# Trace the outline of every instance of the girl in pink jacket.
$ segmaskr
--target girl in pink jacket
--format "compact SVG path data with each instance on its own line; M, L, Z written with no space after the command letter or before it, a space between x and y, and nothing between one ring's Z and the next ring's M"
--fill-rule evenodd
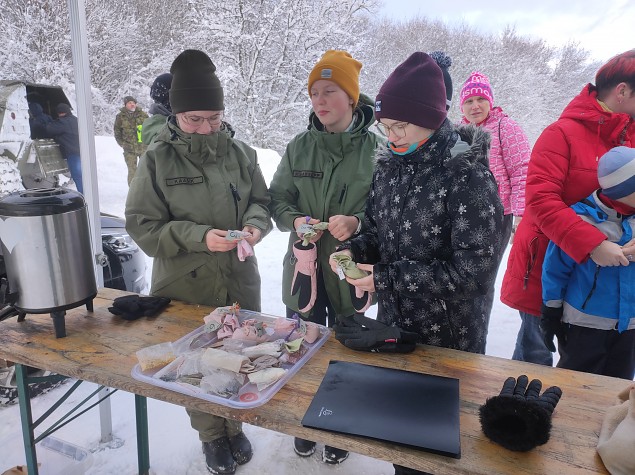
M494 107L494 96L488 77L480 72L473 72L467 79L463 85L460 93L460 105L463 117L461 122L465 124L470 123L483 128L491 133L491 144L489 156L489 166L494 176L498 186L498 193L504 208L504 217L502 231L504 243L508 242L513 235L524 213L525 199L525 189L527 169L531 151L527 137L519 125L505 114L500 107ZM483 298L487 299L487 316L491 310L494 297L494 289ZM497 258L500 265L506 246L503 246Z

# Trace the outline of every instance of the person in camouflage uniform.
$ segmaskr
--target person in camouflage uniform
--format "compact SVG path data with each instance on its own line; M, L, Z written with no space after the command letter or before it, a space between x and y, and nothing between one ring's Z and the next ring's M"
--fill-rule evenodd
M137 102L135 98L127 95L124 99L124 105L116 117L114 125L114 136L119 146L123 148L124 152L124 157L128 170L127 182L129 186L136 172L138 160L145 151L146 147L142 142L141 136L142 124L148 117L147 113L137 106Z

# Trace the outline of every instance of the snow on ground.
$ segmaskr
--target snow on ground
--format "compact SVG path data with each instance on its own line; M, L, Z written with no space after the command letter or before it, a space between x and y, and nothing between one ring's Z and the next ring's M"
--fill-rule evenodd
M244 425L245 430L254 448L254 457L249 463L236 469L238 475L321 475L325 474L352 475L387 475L395 473L391 464L356 454L338 466L325 465L320 459L321 443L314 455L306 459L298 457L292 450L293 437L254 426ZM132 394L119 391L111 397L114 436L124 444L116 449L105 448L99 445L100 434L99 415L97 410L90 411L56 432L55 437L90 450L93 462L87 473L98 475L131 475L137 473L137 462L134 399ZM151 473L155 475L195 475L207 473L197 434L189 425L189 419L182 407L148 399ZM101 211L123 216L127 191L126 172L122 151L111 137L96 137L98 187ZM275 229L255 249L262 278L262 312L276 315L285 315L280 296L281 276L281 263L286 247L288 235ZM496 282L496 296L491 318L487 349L487 354L507 358L511 357L520 321L517 312L500 303L498 296L507 258L506 254ZM13 465L25 463L22 441L19 408L15 405L0 408L0 473ZM68 383L32 401L34 419L44 413L68 388ZM87 396L97 387L91 383L84 383L54 414L59 418ZM267 182L272 178L280 158L275 152L259 150L259 161ZM59 467L50 472L45 466L40 473L56 473Z

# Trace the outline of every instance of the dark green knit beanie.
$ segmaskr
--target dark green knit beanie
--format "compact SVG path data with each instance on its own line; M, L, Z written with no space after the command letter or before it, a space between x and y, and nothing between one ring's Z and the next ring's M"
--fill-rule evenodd
M173 114L190 111L217 111L224 110L224 99L223 90L219 80L215 73L216 68L207 54L199 50L184 50L172 63L170 72L173 76L171 88L169 94Z

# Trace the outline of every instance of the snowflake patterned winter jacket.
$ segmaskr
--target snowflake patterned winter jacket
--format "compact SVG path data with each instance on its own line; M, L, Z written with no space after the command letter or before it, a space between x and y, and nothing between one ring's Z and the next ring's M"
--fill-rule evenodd
M379 153L371 191L369 195L362 234L341 246L350 249L356 262L374 264L374 281L379 303L378 320L418 333L422 343L480 353L485 351L488 318L484 313L485 294L494 284L497 267L495 256L500 252L503 211L494 178L487 163L490 134L474 126L454 128L447 119L427 142L415 152L404 156L394 154L388 149Z
M599 187L597 176L597 162L604 153L616 146L634 147L635 143L635 123L628 114L605 111L598 102L595 87L589 84L566 107L558 120L545 129L533 147L527 177L525 214L516 232L501 290L501 301L511 307L535 316L539 316L542 302L541 275L543 262L549 239L578 263L585 261L593 249L607 238L603 233L577 216L570 206L586 197Z
M485 120L478 125L491 133L491 146L489 156L489 166L493 173L498 186L498 190L504 209L504 215L523 216L525 205L525 192L527 169L530 157L531 149L527 138L521 127L498 107L494 107ZM463 116L462 124L469 124L468 120Z

